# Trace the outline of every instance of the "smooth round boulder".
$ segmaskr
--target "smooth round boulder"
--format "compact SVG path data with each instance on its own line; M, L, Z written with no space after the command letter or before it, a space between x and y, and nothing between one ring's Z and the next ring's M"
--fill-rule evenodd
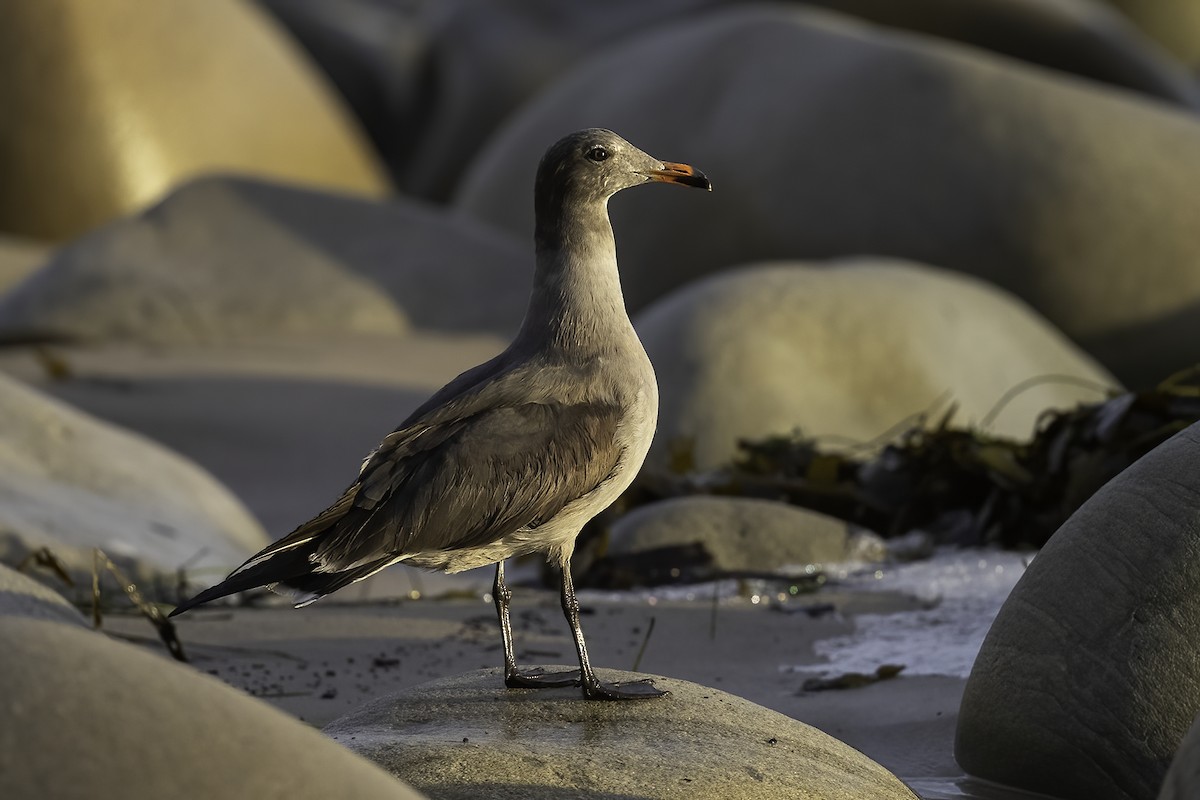
M4 424L0 426L0 562L16 566L39 548L48 547L60 560L80 593L90 594L94 547L102 548L152 599L177 590L179 568L219 571L231 568L270 543L270 539L241 503L209 474L183 457L147 439L98 420L0 374L0 408L4 408Z
M1034 559L1002 607L985 640L966 685L959 715L955 756L965 770L980 777L1069 800L1149 800L1157 795L1171 760L1200 707L1200 441L1200 423L1183 430L1117 476L1079 508Z
M0 235L0 298L10 288L18 284L38 269L47 259L51 252L51 248L42 243L15 237Z
M42 621L73 624L83 628L88 626L80 612L61 595L38 581L0 564L0 618L23 618Z
M713 566L719 570L769 572L788 567L849 561L853 555L847 522L780 502L747 498L691 496L665 500L637 508L619 519L608 534L605 556L619 556L666 547L700 543L712 558Z
M458 208L516 232L532 230L532 205L512 202L513 193L531 192L533 171L547 143L575 128L602 123L658 157L695 164L713 180L712 194L655 187L622 194L611 203L627 302L634 311L693 279L734 265L775 258L822 258L869 253L905 258L975 275L1016 293L1129 383L1155 382L1200 358L1200 269L1195 268L1200 197L1200 120L1170 107L940 40L855 23L849 18L778 5L727 9L633 39L589 59L509 119L474 161L455 199Z
M1128 89L1192 109L1200 108L1200 85L1192 74L1120 13L1090 0L906 0L902 4L889 0L803 0L809 4L852 15L884 25L956 41L1059 71Z
M543 0L508 0L500 5L467 0L383 4L376 0L259 0L303 45L352 105L404 192L440 201L449 197L470 158L504 119L584 58L640 33L676 25L732 0L646 0L598 5L575 3L548 10ZM1117 12L1088 0L805 0L810 3L890 26L958 41L1046 67L1140 92L1164 101L1194 108L1200 105L1200 88L1190 74Z
M645 0L597 5L586 3L548 6L541 0L507 0L503 3L482 3L475 0L441 0L412 3L381 3L374 0L347 0L334 4L319 0L259 0L293 33L331 77L363 121L403 192L442 202L448 198L469 160L503 119L584 56L639 29L665 24L684 13L708 6L713 0Z
M1157 800L1193 800L1200 795L1200 716L1198 716L1179 748L1171 764Z
M0 796L8 798L54 798L58 800L206 800L219 797L250 797L278 800L353 798L357 800L418 800L421 796L378 768L333 743L308 726L208 676L83 628L81 620L37 618L14 606L6 588L0 592L0 706L4 711L4 725L0 727ZM0 566L0 587L8 587L15 576ZM25 598L37 592L32 581L16 576L25 586Z
M411 201L377 202L240 178L211 177L182 186L146 212L117 221L60 249L44 268L0 299L0 339L127 340L158 344L217 343L252 339L351 335L399 336L412 324L444 330L514 332L521 321L532 274L532 248L487 227Z
M14 0L6 5L0 41L0 146L0 230L38 238L64 239L141 207L178 182L202 172L238 171L380 196L388 191L388 181L365 140L324 80L260 11L243 0L166 0L149 4L133 0Z
M1200 5L1184 0L1105 0L1108 4L1116 7L1147 33L1158 41L1184 63L1194 70L1200 67Z
M695 467L703 469L725 465L737 455L737 441L793 433L870 441L911 416L957 404L956 424L978 424L997 409L988 431L1016 438L1028 437L1039 414L1049 408L1069 408L1080 402L1102 400L1105 389L1118 386L1112 377L1024 304L1003 291L968 276L890 259L861 259L822 265L791 262L750 265L696 282L665 297L636 316L635 325L659 376L660 420L648 465L667 470L677 451L686 451ZM1045 377L1019 392L998 407L1006 393L1028 380Z
M655 685L670 692L666 697L638 702L609 703L584 701L578 689L507 690L499 669L488 669L423 684L372 702L326 726L324 733L423 791L444 800L476 798L537 800L567 797L644 799L714 797L729 799L775 797L839 800L858 798L915 800L915 795L891 773L847 745L803 723L721 691L680 680L653 676ZM645 676L612 670L597 671L603 680L635 680Z

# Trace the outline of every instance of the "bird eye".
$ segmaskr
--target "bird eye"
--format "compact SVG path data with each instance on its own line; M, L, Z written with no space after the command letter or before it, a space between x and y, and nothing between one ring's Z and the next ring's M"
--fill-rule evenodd
M595 145L586 152L586 157L590 160L597 163L602 162L609 158L610 154L608 150L604 147L599 145Z

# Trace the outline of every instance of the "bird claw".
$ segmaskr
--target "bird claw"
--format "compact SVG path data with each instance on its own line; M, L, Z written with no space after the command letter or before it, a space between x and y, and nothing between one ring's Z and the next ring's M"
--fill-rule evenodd
M656 688L651 679L641 679L634 681L610 683L597 681L593 684L583 683L583 689L585 697L590 700L640 700L666 696L670 692Z
M513 672L505 676L505 685L509 688L528 688L532 689L547 688L556 688L577 686L581 685L580 670L573 670L558 672L545 672L539 668L523 672Z

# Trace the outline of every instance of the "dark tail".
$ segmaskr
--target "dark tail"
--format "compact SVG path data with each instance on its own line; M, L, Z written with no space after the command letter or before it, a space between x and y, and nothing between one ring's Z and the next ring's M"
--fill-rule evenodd
M249 568L236 570L222 582L200 593L176 607L168 616L175 616L210 601L249 589L301 579L313 572L313 565L308 556L316 550L314 544L283 551Z
M339 572L317 572L309 556L316 551L316 542L280 552L251 567L237 570L220 583L200 593L176 607L168 616L175 616L210 601L249 589L267 586L281 594L289 594L295 597L297 606L306 605L351 583L376 572L394 559L387 558Z

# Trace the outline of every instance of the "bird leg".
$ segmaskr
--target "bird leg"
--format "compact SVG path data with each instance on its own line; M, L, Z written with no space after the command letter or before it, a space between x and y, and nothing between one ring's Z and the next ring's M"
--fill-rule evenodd
M565 559L560 563L561 583L561 601L563 610L573 635L580 664L581 684L585 698L592 700L625 700L644 699L663 696L669 693L655 687L650 679L644 679L628 682L606 683L599 680L595 674L589 660L579 619L579 605L575 592L570 570L569 559Z
M517 670L515 659L509 609L512 593L504 580L503 569L504 561L497 564L493 590L493 597L499 619L502 634L505 664L504 673L507 688L549 688L575 686L580 685L580 673L576 670L563 672L547 673L537 668L523 672Z

